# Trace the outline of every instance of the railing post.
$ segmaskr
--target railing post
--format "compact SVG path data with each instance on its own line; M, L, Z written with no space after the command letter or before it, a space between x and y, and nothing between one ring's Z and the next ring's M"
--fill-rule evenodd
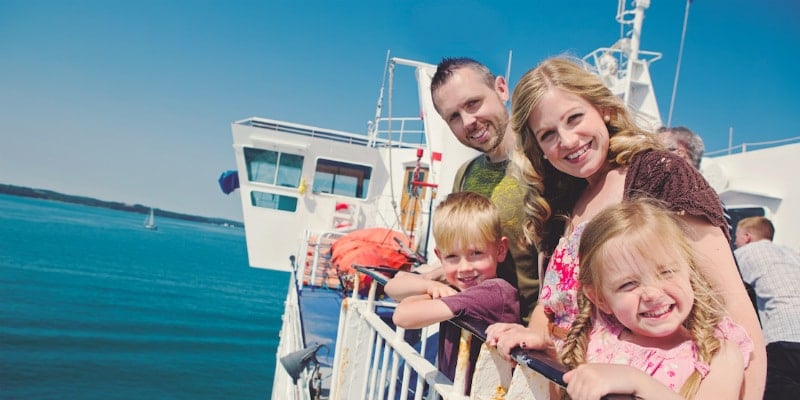
M470 345L471 345L473 335L465 329L461 329L460 339L459 340L457 360L455 374L453 380L453 387L458 393L463 395L467 394L467 375L469 368Z
M515 370L506 396L506 400L549 400L551 383L548 379L536 371L525 366L518 366ZM553 398L558 400L558 397Z
M483 344L475 366L475 372L472 381L470 399L481 400L492 400L505 399L511 383L513 370L512 363L502 358L498 351Z

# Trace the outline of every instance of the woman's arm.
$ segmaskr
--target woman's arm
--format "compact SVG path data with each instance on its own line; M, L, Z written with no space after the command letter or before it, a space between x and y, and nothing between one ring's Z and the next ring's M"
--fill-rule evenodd
M397 307L393 315L393 322L398 326L408 329L422 328L437 322L448 320L455 316L448 306L443 301L436 299L432 299L430 295L425 294L406 297Z
M755 311L743 285L727 240L725 236L719 228L712 225L704 218L687 216L685 218L691 229L689 233L693 240L694 246L701 258L700 270L713 287L723 298L727 311L733 320L744 327L754 344L754 350L745 373L743 384L743 393L740 398L748 400L759 400L763 398L766 376L766 351L762 333Z
M718 352L711 361L708 374L701 382L696 395L695 399L699 400L706 399L732 399L740 397L741 385L736 385L735 382L742 382L744 377L744 363L741 352L736 345L727 341L723 341Z
M553 348L553 343L548 331L548 325L549 321L544 312L543 306L537 305L532 312L530 321L527 327L518 324L500 323L494 324L488 327L486 332L487 336L486 344L497 348L498 352L506 359L510 359L510 354L511 350L517 347L528 350L548 350Z

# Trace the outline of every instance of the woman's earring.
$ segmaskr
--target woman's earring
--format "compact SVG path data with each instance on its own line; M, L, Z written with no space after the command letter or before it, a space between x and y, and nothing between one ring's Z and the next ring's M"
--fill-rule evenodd
M548 159L546 155L541 156L544 158L542 159L546 159L544 160Z
M610 115L609 114L605 114L603 117L603 119L605 123L609 123L611 119Z

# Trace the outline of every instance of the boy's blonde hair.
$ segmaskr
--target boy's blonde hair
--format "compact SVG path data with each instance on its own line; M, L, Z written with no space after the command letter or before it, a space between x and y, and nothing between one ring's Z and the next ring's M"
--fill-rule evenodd
M486 197L480 194L472 192L457 192L449 194L436 208L433 217L433 235L436 242L436 246L440 252L447 252L467 244L483 246L490 243L498 243L502 238L502 227L498 210L494 204Z
M720 341L715 336L715 330L722 318L724 309L720 299L697 269L698 258L686 235L685 228L676 213L667 210L653 199L639 199L617 205L601 212L588 223L581 237L579 248L580 261L579 282L582 288L592 287L600 297L604 269L616 254L635 254L647 260L672 261L688 267L691 287L694 293L694 304L684 324L696 345L699 361L709 363L720 347ZM578 313L559 355L563 364L572 369L585 362L589 336L592 329L592 317L601 317L582 289L578 291ZM684 384L679 393L685 398L692 398L696 392L702 377L696 369Z

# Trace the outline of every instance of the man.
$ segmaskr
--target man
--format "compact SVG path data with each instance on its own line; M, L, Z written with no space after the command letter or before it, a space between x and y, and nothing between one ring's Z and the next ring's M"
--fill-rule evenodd
M509 238L509 251L511 256L498 266L498 276L508 281L518 288L520 296L520 310L523 321L527 323L538 298L539 282L536 251L533 247L525 244L522 227L525 220L524 205L525 190L520 186L518 181L508 173L509 155L516 142L516 137L509 127L509 114L505 104L509 97L509 89L503 76L494 76L483 64L468 58L446 58L438 66L431 84L431 92L434 106L461 144L484 153L461 166L454 181L453 192L462 191L477 192L489 198L499 208L503 229L503 235Z
M764 217L751 217L740 220L737 226L735 245L735 255L744 280L754 287L757 299L757 307L763 329L767 352L767 378L764 399L795 399L800 391L800 331L800 291L800 255L787 247L773 243L774 227L770 220Z
M686 127L680 126L672 128L663 127L659 128L657 132L662 143L666 146L668 150L684 158L699 170L704 150L704 144L701 137Z

